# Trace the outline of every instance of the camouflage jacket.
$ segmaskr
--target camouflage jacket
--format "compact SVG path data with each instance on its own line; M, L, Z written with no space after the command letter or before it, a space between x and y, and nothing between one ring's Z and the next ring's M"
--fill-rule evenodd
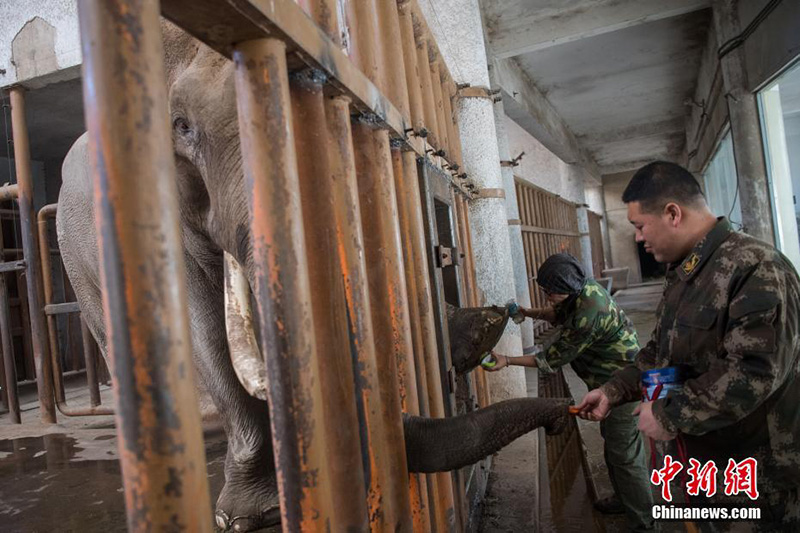
M545 372L552 372L556 368L571 362L574 370L587 384L590 388L595 388L606 382L614 372L629 365L639 350L638 337L630 321L604 288L590 278L576 297L556 307L557 322L562 326L561 337L547 349L536 356L539 369Z
M717 224L683 261L668 268L663 297L657 313L657 324L651 340L637 355L635 365L622 370L602 387L613 404L641 398L640 370L680 365L687 375L683 387L654 402L653 414L665 429L682 434L690 457L716 461L721 470L728 459L757 458L759 483L769 491L800 485L800 380L798 376L798 354L800 350L800 279L788 259L773 247L750 236L732 230L727 220L721 218Z

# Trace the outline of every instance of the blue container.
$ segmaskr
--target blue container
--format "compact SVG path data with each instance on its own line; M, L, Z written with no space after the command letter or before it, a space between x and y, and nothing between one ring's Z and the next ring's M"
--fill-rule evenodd
M682 387L683 381L682 373L678 367L665 367L667 368L656 369L642 372L642 384L647 394L645 401L664 398L670 390L678 390ZM662 386L660 391L658 397L653 397L659 384Z

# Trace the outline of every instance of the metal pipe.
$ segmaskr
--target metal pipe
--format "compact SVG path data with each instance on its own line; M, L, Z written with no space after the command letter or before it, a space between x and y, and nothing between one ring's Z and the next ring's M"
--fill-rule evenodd
M239 43L233 52L242 159L250 216L250 233L252 241L252 265L244 265L250 273L259 312L262 345L270 378L268 390L273 445L280 497L281 515L284 531L323 529L333 512L326 487L325 464L326 443L314 428L322 427L323 421L319 420L322 398L315 364L317 345L314 325L301 206L301 201L291 109L285 44L278 39L266 38Z
M366 531L368 527L368 506L364 499L353 495L366 494L361 449L361 435L355 401L354 364L348 327L351 321L346 299L341 241L347 237L338 233L341 218L349 208L341 203L347 199L335 192L336 185L331 178L331 167L328 156L335 141L328 136L328 118L341 120L341 115L326 117L322 82L324 78L318 72L307 70L293 74L290 87L296 150L299 155L298 168L305 240L308 251L307 262L310 282L314 289L314 323L316 338L325 341L319 343L314 363L319 369L318 377L323 399L317 432L323 434L326 444L326 467L333 514L328 526L334 531ZM371 500L369 517L379 507ZM375 495L380 503L382 486L378 486ZM370 423L375 423L374 417L366 417ZM379 463L375 468L386 466Z
M415 132L420 133L424 128L424 115L420 76L417 61L416 46L410 4L411 0L398 0L399 17L405 74L411 120L412 126Z
M97 351L94 338L85 321L81 319L81 329L87 382L90 393L90 403L93 408L100 406L101 400L96 368L97 360Z
M22 423L18 396L18 388L15 359L14 354L7 280L5 274L0 274L0 339L2 343L5 393L8 407L12 422L18 424ZM0 262L4 262L5 258L1 224L0 227ZM6 190L13 186L13 193L10 199L16 197L17 185L1 187L0 191Z
M180 530L210 532L212 515L194 374L175 172L161 41L159 2L135 0L85 0L78 3L84 75L84 104L94 184L101 280L109 352L113 368L116 421L126 501L128 529L134 531Z
M428 142L433 146L440 147L439 140L439 130L435 108L435 103L433 89L432 85L427 36L421 33L421 24L416 21L421 16L412 11L412 15L415 20L414 25L415 30L417 63L420 81L424 116L425 118L425 126L428 131Z
M378 30L378 36L381 45L385 77L386 95L402 115L407 122L410 120L410 106L408 90L406 84L406 77L401 38L401 33L397 2L389 0L382 0L377 2ZM385 60L391 58L390 62Z
M454 124L454 117L452 105L452 99L455 92L455 87L447 74L443 73L444 80L442 86L445 126L448 140L447 153L447 159L451 165L456 164L460 165L460 142L455 133ZM443 63L440 63L440 70L444 67Z
M407 377L408 382L413 380L417 403L416 407L410 400L407 412L424 416L429 416L428 400L424 360L421 356L424 352L422 329L418 310L419 309L417 283L413 270L410 266L416 261L413 241L419 234L413 227L412 209L419 209L418 192L414 195L413 185L417 180L415 164L416 155L412 152L393 152L394 175L397 193L399 219L401 227L401 238L404 261L407 266L404 270L408 294L412 333L413 353L407 355L413 359L408 365L413 365L414 374ZM414 523L414 531L431 531L430 510L427 505L428 499L427 479L421 474L412 474L410 488L412 511Z
M63 382L63 371L57 337L57 328L56 315L60 314L80 312L76 302L71 302L64 304L53 304L53 287L51 262L49 250L48 227L48 219L55 216L57 209L57 204L49 204L41 208L37 216L39 249L42 268L42 276L44 299L44 309L47 323L49 347L52 369L52 380L57 409L65 416L80 416L113 415L115 410L106 406L100 406L99 390L94 369L91 370L94 376L90 376L90 369L87 365L87 385L90 391L91 406L86 408L78 408L70 406L66 401L65 390ZM84 357L87 358L87 348L84 343Z
M438 127L438 138L439 144L435 146L444 151L448 156L451 152L448 135L448 131L445 118L441 77L439 69L440 57L436 56L430 63L431 86L433 91L436 119Z
M35 212L33 202L33 186L30 163L30 154L25 107L24 90L20 87L13 87L10 92L12 111L12 130L14 138L14 150L18 191L18 203L20 211L20 223L23 248L26 265L26 281L29 304L32 344L35 360L37 385L42 421L48 423L56 423L55 405L52 387L52 369L48 351L43 304L41 266L37 255L39 250L34 226L35 220Z
M0 201L4 201L15 200L18 198L19 190L18 184L6 184L0 187Z

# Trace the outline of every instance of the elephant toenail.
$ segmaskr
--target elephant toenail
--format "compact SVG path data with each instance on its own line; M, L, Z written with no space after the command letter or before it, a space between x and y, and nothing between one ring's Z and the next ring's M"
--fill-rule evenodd
M227 514L223 511L216 511L215 516L216 523L218 528L224 531L228 529L228 524L229 520Z

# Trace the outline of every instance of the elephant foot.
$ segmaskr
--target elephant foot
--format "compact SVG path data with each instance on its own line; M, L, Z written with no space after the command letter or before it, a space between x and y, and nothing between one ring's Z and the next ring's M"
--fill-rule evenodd
M273 482L237 483L226 482L217 501L215 516L216 524L220 531L241 533L253 531L280 524L280 511L277 486Z

